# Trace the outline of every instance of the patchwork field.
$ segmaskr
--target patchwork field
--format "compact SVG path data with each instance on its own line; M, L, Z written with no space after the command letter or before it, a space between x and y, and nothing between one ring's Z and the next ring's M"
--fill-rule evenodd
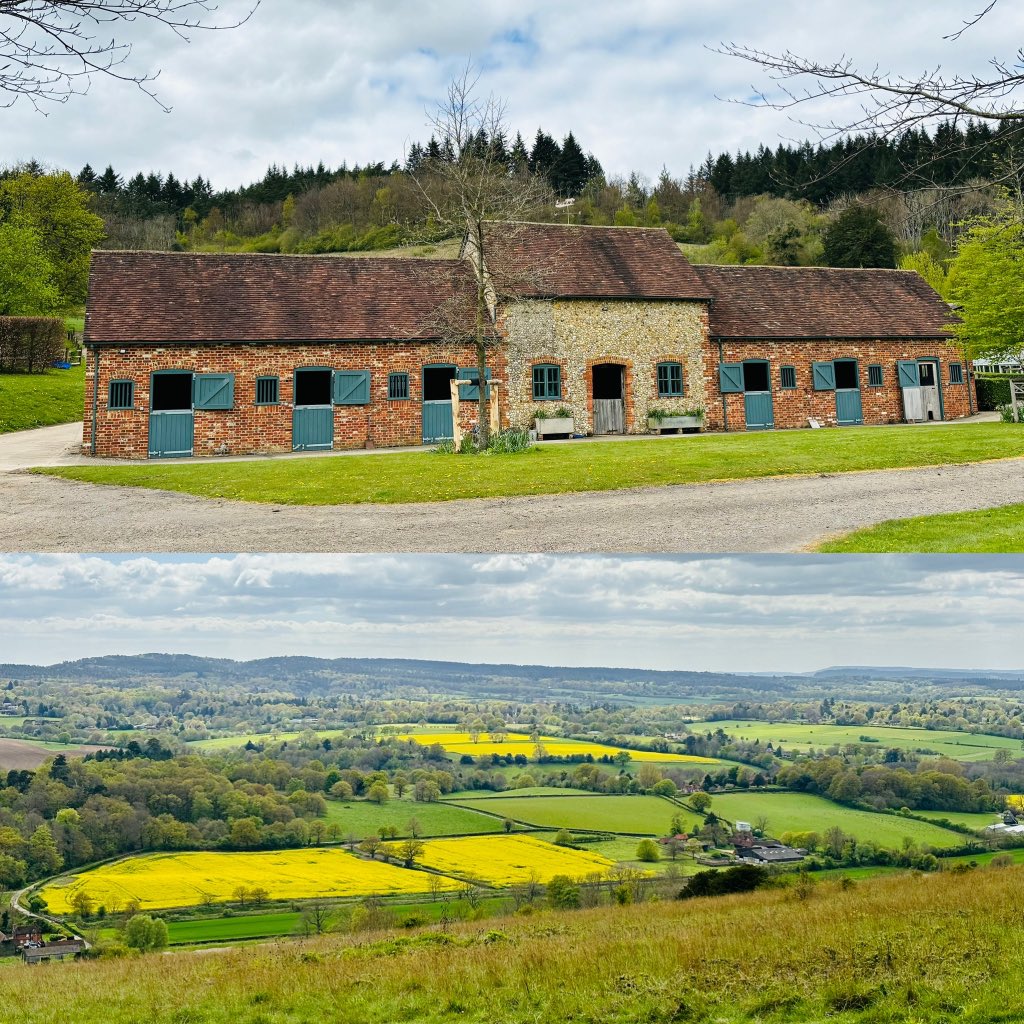
M723 729L728 735L751 741L771 742L784 748L805 751L813 747L819 750L833 745L864 744L862 737L868 737L880 747L939 754L961 761L990 760L998 749L1007 749L1020 757L1022 741L1009 737L912 728L890 728L886 727L818 725L803 723L731 720L692 723L691 730L699 731Z
M413 740L424 745L439 744L451 754L489 755L495 753L502 755L522 754L534 761L537 744L526 734L510 732L501 742L494 742L487 733L483 733L475 743L468 732L444 732L420 731L400 734L402 739ZM612 757L626 749L596 743L541 736L540 743L548 754L556 756L570 756L576 754ZM713 759L638 750L628 750L631 760L641 762L708 764L718 763Z
M51 912L65 914L71 911L70 901L78 891L86 891L98 906L103 904L110 912L136 899L144 910L197 905L209 900L228 901L238 886L266 888L272 899L339 898L372 895L428 893L428 874L374 861L368 861L340 849L308 849L253 853L193 853L145 855L126 859L47 885L41 892ZM447 888L455 888L455 882L444 881Z
M505 794L497 798L486 799L480 802L489 811L531 824L546 827L656 835L668 834L672 819L677 813L686 820L688 829L699 828L702 820L698 815L686 811L669 801L655 796L550 795L546 796L512 795ZM465 806L473 806L473 798L463 797L458 801Z
M286 732L260 733L251 733L220 737L204 740L196 740L189 743L189 747L205 751L235 750L246 745L250 740L254 745L271 744L294 741L304 734L298 731L288 731ZM336 729L316 733L322 738L332 738L339 735Z
M503 886L523 882L534 876L545 883L558 874L581 878L593 873L606 873L615 863L606 857L583 851L560 847L528 836L510 835L502 836L433 840L426 843L422 863L433 870L465 878L472 878L493 886Z
M965 836L926 822L848 808L815 795L796 793L744 793L715 794L710 810L729 821L741 820L754 823L763 816L767 819L767 828L770 834L777 836L787 831L814 831L823 833L835 825L859 840L872 840L887 848L900 849L905 838L937 848L957 847L964 842Z
M342 839L350 833L362 838L375 833L382 827L393 826L404 836L409 834L408 823L414 817L418 822L422 836L496 832L503 830L501 819L448 803L418 803L408 799L393 799L382 805L366 801L352 801L345 803L335 800L328 800L327 822L338 824L342 830ZM503 813L488 806L486 810L496 814Z

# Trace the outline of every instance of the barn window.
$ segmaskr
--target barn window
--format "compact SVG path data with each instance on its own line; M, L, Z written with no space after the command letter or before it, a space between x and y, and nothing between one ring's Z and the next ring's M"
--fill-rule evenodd
M134 405L134 382L130 380L111 380L109 387L108 410L131 410Z
M675 362L658 363L657 370L658 397L664 398L679 397L683 395L682 364Z
M949 380L951 384L963 384L964 381L962 364L958 363L951 363L949 366Z
M870 387L882 387L884 382L883 369L882 365L877 364L873 364L868 366L868 382Z
M275 376L262 376L256 378L256 391L255 404L259 406L279 404L279 378Z
M792 366L782 366L780 372L780 380L781 388L785 390L795 390L797 386L796 367Z
M558 400L562 398L561 369L558 365L541 364L533 366L533 400Z
M388 375L388 399L393 401L398 400L406 400L410 398L409 387L409 373L395 372Z

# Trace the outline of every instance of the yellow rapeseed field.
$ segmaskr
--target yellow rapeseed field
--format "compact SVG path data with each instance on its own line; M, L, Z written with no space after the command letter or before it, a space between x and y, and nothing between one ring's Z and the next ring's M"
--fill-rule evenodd
M494 835L467 838L430 840L425 842L425 851L421 863L435 871L473 878L493 886L504 886L527 881L533 875L544 884L556 875L567 875L573 878L582 878L596 872L603 874L614 866L614 862L598 854L561 847L526 836L510 835Z
M428 873L363 859L340 849L309 848L300 850L245 853L223 853L213 852L145 855L122 860L73 877L67 884L53 883L41 891L51 912L58 914L71 913L70 901L79 890L85 890L97 905L114 912L136 899L145 910L197 905L209 900L230 900L238 886L265 888L272 899L334 898L397 894L419 894L429 892ZM445 888L455 888L457 884L445 879Z
M1007 806L1016 813L1024 812L1024 795L1018 794L1007 796Z
M509 732L500 743L494 741L488 733L481 733L477 742L473 741L468 732L425 732L403 733L399 738L405 740L413 740L423 745L439 744L452 754L489 755L493 753L514 755L523 754L533 761L537 744L526 734ZM578 741L542 736L539 741L549 755L564 756L576 754L590 754L597 758L605 755L613 757L623 749L587 741ZM636 750L630 749L628 753L633 761L644 762L716 763L714 759L685 755Z

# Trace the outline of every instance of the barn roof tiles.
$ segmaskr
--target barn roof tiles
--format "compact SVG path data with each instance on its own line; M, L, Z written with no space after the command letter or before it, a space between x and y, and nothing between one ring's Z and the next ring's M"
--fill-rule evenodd
M694 268L713 296L710 312L711 337L744 339L905 338L948 338L951 333L947 327L956 315L934 290L915 272L875 269L790 268L755 266L723 266L701 265Z
M105 251L93 253L85 343L213 343L241 341L316 341L432 338L440 335L442 322L467 323L466 298L474 293L470 268L464 261L248 254L209 254Z
M496 290L501 297L637 300L707 300L711 294L667 232L661 229L521 223L491 223L484 228L487 263Z

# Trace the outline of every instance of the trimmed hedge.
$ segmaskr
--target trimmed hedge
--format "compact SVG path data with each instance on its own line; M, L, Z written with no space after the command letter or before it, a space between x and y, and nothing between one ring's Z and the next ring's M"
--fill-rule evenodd
M1024 375L1015 375L977 374L976 379L976 391L979 411L994 410L1003 405L1009 405L1011 401L1010 386L1010 380L1024 380Z
M42 317L0 317L0 372L9 373L19 372L42 373L64 355L67 334L64 321L58 318Z

